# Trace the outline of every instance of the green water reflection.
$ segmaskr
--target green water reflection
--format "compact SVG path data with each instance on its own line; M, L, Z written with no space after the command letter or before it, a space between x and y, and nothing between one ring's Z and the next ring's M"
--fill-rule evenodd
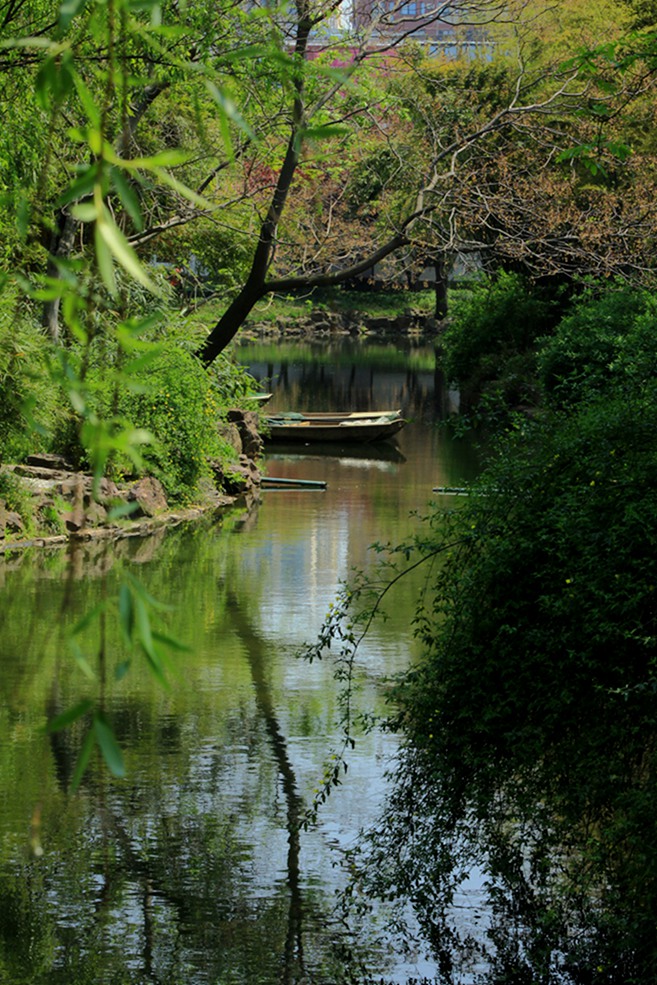
M340 579L367 560L368 544L401 537L417 522L410 512L424 509L434 485L459 484L475 467L471 454L420 416L402 433L394 455L348 448L327 454L278 451L267 456L268 471L327 480L325 493L267 493L251 515L164 532L156 538L81 549L69 560L63 552L4 560L0 565L0 983L186 983L336 983L359 978L362 959L371 971L402 982L426 965L388 953L379 936L376 915L349 937L333 915L334 893L343 881L340 862L360 826L373 818L383 795L382 764L394 750L391 738L372 733L359 742L345 783L330 799L316 829L299 832L298 821L321 777L322 763L335 738L337 701L330 665L299 662L294 651L316 633ZM75 798L66 793L81 740L81 728L47 736L45 720L97 688L80 671L66 648L65 630L102 598L115 599L124 572L139 576L148 592L171 607L165 622L191 649L172 660L169 690L160 689L141 665L107 689L107 709L126 755L127 779L117 782L94 762ZM415 650L408 619L419 586L401 584L387 621L377 626L362 654L359 699L366 708L381 708L382 677L406 665ZM394 368L377 371L372 392L400 397ZM108 658L111 668L127 658L120 635L108 619ZM99 641L92 631L84 640L85 653L93 664ZM430 406L429 381L420 403ZM291 401L283 390L276 399Z

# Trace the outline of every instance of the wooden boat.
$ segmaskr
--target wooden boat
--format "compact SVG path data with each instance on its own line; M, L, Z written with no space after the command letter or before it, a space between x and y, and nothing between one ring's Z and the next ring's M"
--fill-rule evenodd
M287 422L312 421L338 423L345 421L352 421L378 419L384 418L389 419L396 419L401 418L401 410L379 410L348 412L292 412L288 411L271 414L266 418L268 422Z
M388 439L400 431L407 422L395 412L377 416L365 416L335 415L324 417L314 417L310 415L283 415L279 417L270 416L266 419L269 440L284 442L370 442Z

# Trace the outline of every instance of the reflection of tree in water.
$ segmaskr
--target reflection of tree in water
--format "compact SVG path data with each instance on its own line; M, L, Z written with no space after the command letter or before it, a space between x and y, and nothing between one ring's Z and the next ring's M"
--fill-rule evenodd
M254 623L263 589L262 583L244 585L227 537L221 554L202 528L165 540L157 567L147 574L149 592L166 599L173 571L185 605L185 639L202 613L211 613L214 652L196 659L192 673L221 673L226 636L239 635L238 689L224 688L217 703L213 694L170 699L139 690L121 697L109 693L109 713L127 758L128 778L119 784L92 766L75 798L65 796L82 739L82 727L51 734L5 762L0 796L10 797L28 773L14 772L14 763L41 769L44 796L41 829L44 857L30 860L7 837L0 866L0 982L15 985L125 985L198 985L229 981L235 985L302 985L311 982L334 985L358 978L349 954L339 948L345 934L332 912L331 878L300 871L300 841L313 852L322 836L311 832L300 839L299 818L304 813L272 669L272 644ZM51 718L69 705L66 675L55 674L56 682L50 690L44 673L39 695ZM41 615L60 610L62 586L58 576L52 596L42 581L33 601ZM102 570L76 583L76 609L94 606ZM28 613L16 605L2 638L2 648L29 631ZM33 646L44 645L48 671L61 667L57 648L48 651L39 635ZM234 597L208 576L209 564L226 571L221 581L233 588ZM274 781L282 802L272 812ZM25 714L17 698L13 721ZM196 579L201 587L180 590ZM20 692L33 685L27 676ZM35 767L34 750L43 758Z
M258 366L250 366L250 371L261 377L276 394L278 404L301 410L321 409L346 410L375 410L400 407L406 416L429 420L446 416L449 401L444 381L437 375L434 367L421 369L409 363L407 353L400 349L395 362L395 349L389 354L389 361L381 365L366 360L352 343L342 350L338 347L335 352L336 360L333 364L324 352L318 361L297 361L283 357L278 362L268 361Z
M303 939L303 902L300 881L300 821L304 805L298 791L294 770L288 754L286 741L279 724L270 687L265 672L267 648L266 642L256 632L234 596L229 596L229 606L233 623L244 643L253 681L257 707L263 717L273 754L280 776L285 797L288 840L287 869L287 879L290 896L287 931L281 981L287 983L298 981L297 973L305 977Z
M234 981L300 982L309 980L303 969L299 877L298 804L290 787L292 776L283 776L291 828L289 846L287 891L274 889L266 903L249 897L248 870L253 850L239 835L238 826L245 816L259 814L256 791L253 803L241 802L238 816L230 810L222 817L217 813L232 765L214 749L202 776L190 777L164 794L164 804L153 787L142 788L137 778L129 790L117 788L103 773L85 779L79 802L85 815L79 841L28 865L21 876L18 872L0 877L0 981L36 983L45 969L50 983L83 985L122 981L161 984L220 981L227 975ZM20 956L20 974L16 974L14 956ZM205 809L199 802L205 797L210 801Z
M289 894L286 937L278 981L286 985L305 985L310 982L331 984L361 982L364 976L370 981L363 952L365 946L356 942L343 924L338 930L337 920L320 912L315 899L309 898L301 887L300 838L301 820L305 813L304 803L298 791L295 771L288 753L287 741L280 725L267 672L271 655L271 644L257 632L235 595L230 592L227 597L231 621L245 647L253 682L257 707L263 719L285 797L288 844L287 863L287 883ZM315 945L311 961L306 959L304 937L316 944L317 930L322 925L330 953L318 953Z
M129 982L141 985L191 985L228 980L247 983L343 982L349 977L334 949L335 931L329 931L321 897L301 888L299 820L303 809L286 741L278 719L267 672L269 647L251 626L241 606L229 597L231 620L243 643L253 684L255 709L246 702L232 710L227 735L215 743L200 741L189 721L158 712L148 720L148 709L137 699L125 701L113 709L113 722L124 749L138 751L126 783L116 784L103 771L87 773L78 797L64 802L63 791L76 756L75 736L66 732L68 745L52 747L52 775L60 787L61 819L44 835L45 857L0 871L0 980L17 985ZM252 778L263 769L261 741L265 736L284 796L287 837L286 881L260 892L252 891L250 879L256 853L269 850L258 822L263 815L262 786ZM56 688L48 698L57 705L60 699ZM238 798L226 793L238 785Z

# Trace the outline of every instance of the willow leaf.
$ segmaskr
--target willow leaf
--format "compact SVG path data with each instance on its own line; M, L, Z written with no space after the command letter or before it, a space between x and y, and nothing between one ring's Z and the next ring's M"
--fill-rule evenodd
M93 727L94 733L104 760L108 768L113 775L118 778L124 777L126 773L125 766L122 753L112 729L102 715L98 714L94 716Z

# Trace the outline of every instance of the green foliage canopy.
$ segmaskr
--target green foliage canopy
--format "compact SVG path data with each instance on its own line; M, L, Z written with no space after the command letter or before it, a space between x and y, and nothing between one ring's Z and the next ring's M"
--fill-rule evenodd
M521 427L499 447L485 473L457 509L432 513L428 528L407 551L443 558L419 605L415 624L426 654L395 689L391 727L401 729L405 741L381 828L366 842L366 884L371 892L411 901L447 975L457 974L476 954L488 961L487 982L641 983L654 982L657 952L653 928L657 902L657 871L653 851L656 809L657 569L657 382L646 355L656 356L655 334L646 329L650 300L613 294L582 304L551 343L556 353L581 330L582 366L587 361L590 320L615 312L599 335L612 340L624 314L642 331L641 374L608 373L605 358L578 402ZM473 867L483 870L491 922L476 939L461 932L451 904L464 875Z
M447 379L460 385L465 407L485 397L499 396L510 406L531 402L535 399L535 353L537 339L549 332L558 316L558 302L531 284L522 276L501 270L495 276L481 280L468 295L460 299L449 322L441 336L439 364Z
M629 395L657 375L655 336L657 324L657 311L654 298L649 292L636 290L618 283L614 288L601 289L595 285L585 291L558 325L552 337L538 341L537 367L539 383L549 406L571 406L613 384L617 389L624 385Z

